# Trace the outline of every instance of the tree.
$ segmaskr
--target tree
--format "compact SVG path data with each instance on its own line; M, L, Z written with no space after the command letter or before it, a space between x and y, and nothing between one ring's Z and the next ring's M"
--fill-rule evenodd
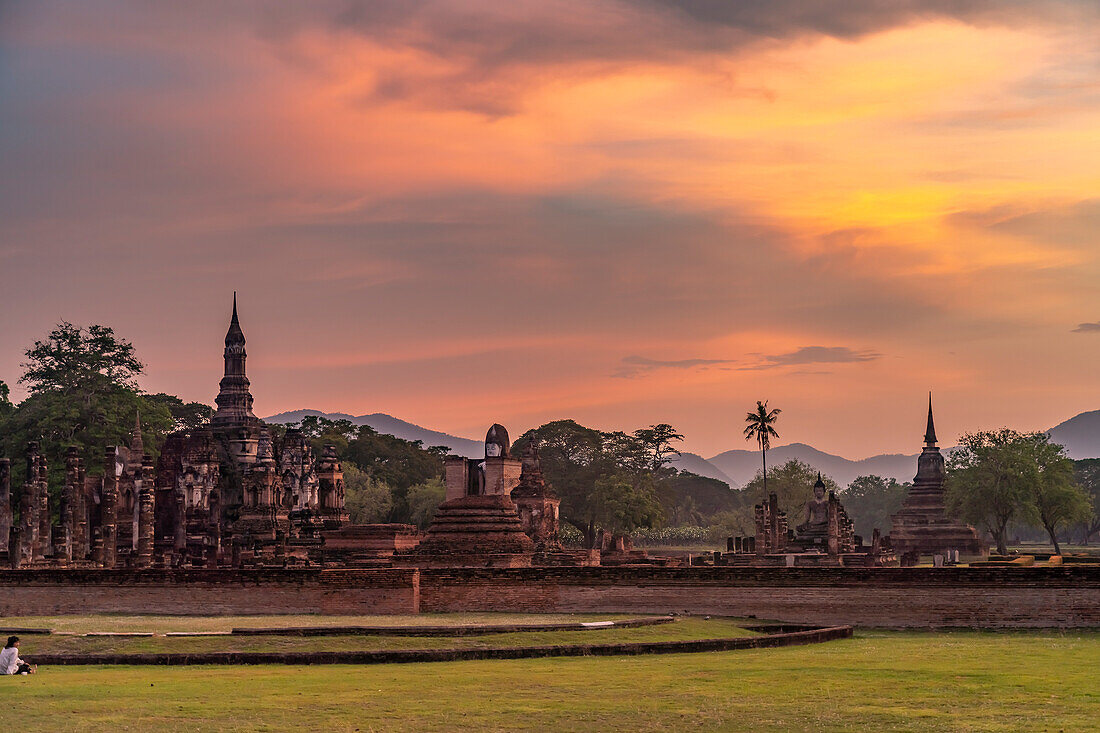
M736 511L741 508L740 493L731 489L725 482L684 471L662 478L657 485L657 493L663 514L670 524L676 526L690 525L705 526L716 522L715 517L720 514Z
M910 486L908 483L898 483L894 478L886 479L873 475L856 477L842 494L842 500L848 515L852 518L857 534L868 539L876 528L886 532L890 527L891 516L899 511Z
M343 462L354 466L362 472L365 481L376 490L378 486L388 487L391 499L387 516L375 521L418 522L414 514L423 509L411 506L408 493L413 486L426 484L443 477L443 459L450 451L444 446L424 447L420 441L408 441L391 435L379 433L368 425L358 426L347 420L331 420L318 416L306 416L298 425L311 444L317 455L326 443L334 445ZM373 505L379 506L380 498Z
M651 467L655 471L667 465L673 458L680 456L680 451L671 446L673 442L683 442L683 435L678 433L671 425L663 424L652 425L648 428L636 430L634 434L635 439L640 442L645 451L649 454Z
M388 434L381 434L368 426L360 426L355 437L347 443L346 451L342 455L357 465L373 480L390 486L393 501L389 517L389 521L418 523L413 514L418 510L410 503L409 492L413 486L425 484L443 477L443 459L450 450L445 447L424 447L420 441L407 441Z
M533 439L538 442L543 475L562 500L560 514L561 520L573 526L584 535L586 547L593 547L599 528L623 532L642 526L651 526L661 521L662 513L657 491L663 483L676 473L666 466L672 441L678 434L669 426L657 425L629 434L622 432L603 432L582 426L571 420L558 420L524 433L512 447L512 454L520 454Z
M446 487L441 478L434 478L429 481L412 486L407 490L408 512L410 522L423 529L427 528L433 517L438 506L443 503L446 493Z
M771 488L768 492L776 494L779 508L787 514L791 528L802 522L807 502L813 497L813 486L819 474L817 469L796 459L791 459L780 466L772 468L768 473L767 479ZM743 503L750 507L755 501L753 497L759 496L765 481L763 474L757 474L742 490ZM821 476L827 491L838 491L838 486L834 480L827 476Z
M319 456L325 445L334 445L338 455L342 456L346 454L349 442L358 434L358 427L347 419L331 420L317 415L307 415L301 420L299 427L305 437L310 440L311 446L315 454Z
M648 473L618 472L598 478L593 485L588 503L590 523L616 533L627 533L636 528L655 526L661 519L661 509L656 497L653 475Z
M37 341L25 354L28 360L22 365L25 371L19 382L26 384L31 395L46 392L57 392L78 398L87 402L97 396L125 389L137 391L136 377L143 372L144 366L137 358L132 344L115 336L112 328L94 325L84 329L62 320L44 341Z
M1090 498L1091 511L1088 517L1082 520L1082 542L1087 545L1092 536L1100 532L1100 459L1085 459L1074 461L1074 473L1076 481Z
M91 473L102 469L98 460L106 446L128 442L137 414L141 416L144 443L147 450L155 455L158 439L173 426L174 420L166 404L138 392L136 378L143 367L135 355L132 344L115 336L111 328L95 325L84 329L63 321L43 340L37 341L26 353L25 372L19 381L28 386L29 396L7 414L0 429L0 441L5 456L20 456L29 440L39 441L50 468L51 484L58 485L64 473L64 454L68 447L75 446L85 455ZM13 463L13 480L23 480L23 461Z
M773 427L781 410L777 408L768 411L767 406L767 401L757 401L757 407L755 412L749 412L745 418L747 425L743 432L746 440L756 440L761 451L762 459L763 495L765 502L768 498L767 481L766 452L770 447L771 438L780 437Z
M14 411L14 406L10 400L10 387L2 380L0 380L0 422Z
M1088 518L1092 510L1090 498L1081 487L1074 482L1073 462L1064 455L1064 447L1049 442L1049 435L1038 433L1027 436L1029 449L1038 469L1038 480L1031 486L1031 501L1028 514L1045 529L1054 547L1055 554L1062 554L1057 536L1058 529Z
M391 487L382 482L372 478L353 463L345 461L342 464L346 494L346 506L351 522L357 524L381 523L386 521L392 509L393 500Z
M949 510L969 522L986 528L994 539L999 554L1007 554L1007 527L1014 520L1030 521L1036 516L1035 489L1044 480L1039 453L1043 444L1049 445L1049 439L1044 434L1022 434L1010 429L1003 429L966 434L961 437L959 447L951 453L947 463L946 499Z
M163 393L144 395L145 402L166 408L171 416L173 422L170 431L185 430L194 430L209 422L214 414L214 409L205 404L196 402L185 403L179 397Z

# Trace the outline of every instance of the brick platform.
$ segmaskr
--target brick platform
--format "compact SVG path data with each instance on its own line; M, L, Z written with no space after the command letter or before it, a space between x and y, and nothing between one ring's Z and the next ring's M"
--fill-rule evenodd
M323 570L217 570L173 571L37 570L0 572L0 614L11 616L88 613L241 614L302 613L349 614L488 611L536 613L584 612L709 614L773 619L790 624L841 625L898 628L1073 628L1100 627L1100 567L1031 568L834 568L646 567Z
M93 613L137 613L181 615L318 614L346 615L418 613L419 603L418 571L405 569L330 570L188 570L184 571L54 570L0 571L0 615L13 616Z

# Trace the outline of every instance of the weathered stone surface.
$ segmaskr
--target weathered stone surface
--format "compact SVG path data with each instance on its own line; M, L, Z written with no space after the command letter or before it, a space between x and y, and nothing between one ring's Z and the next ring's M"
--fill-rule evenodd
M99 528L101 541L97 563L105 568L116 568L118 547L117 538L117 516L118 498L116 468L117 460L117 448L112 446L106 449L104 460L104 472L101 499L101 519Z
M537 446L534 441L530 441L524 452L519 484L511 491L511 497L517 508L524 531L533 541L540 553L560 552L562 548L559 539L559 518L560 500L544 480Z

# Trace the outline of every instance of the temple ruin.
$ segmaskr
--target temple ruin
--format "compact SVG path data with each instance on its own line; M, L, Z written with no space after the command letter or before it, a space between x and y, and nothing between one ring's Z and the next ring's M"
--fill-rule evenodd
M65 481L58 500L57 525L49 503L46 462L35 442L27 445L25 482L19 494L20 522L12 528L9 501L1 501L10 494L10 461L0 461L0 527L9 538L8 564L13 567L49 566L98 567L214 567L260 565L319 564L323 561L324 533L347 525L343 473L334 447L326 446L316 460L309 443L299 430L276 431L255 416L246 369L245 337L240 326L235 295L224 351L224 372L216 400L217 410L209 423L195 430L169 433L156 463L143 445L140 417L136 416L129 444L109 447L99 459L102 475L88 475L86 462L73 447L66 454Z
M497 423L488 430L484 459L473 460L450 455L445 462L446 496L426 534L406 524L349 524L343 473L334 445L325 445L318 456L300 429L267 425L255 415L246 366L246 344L234 296L232 314L224 342L224 368L212 420L196 429L169 433L155 462L143 444L140 416L136 416L128 444L108 447L102 454L85 460L74 447L65 456L65 482L59 494L55 522L49 496L46 459L34 441L26 448L26 481L14 498L10 488L10 460L0 461L0 534L10 541L0 551L10 567L159 568L281 567L298 566L381 567L584 565L599 564L600 551L563 549L558 538L560 501L542 477L537 445L529 444L521 458L512 457L507 429ZM11 498L18 499L18 524L12 525Z
M945 461L937 444L930 394L924 446L918 460L918 470L900 511L891 517L892 527L890 538L896 550L914 559L922 555L946 555L955 551L968 555L983 555L988 553L988 547L977 530L947 515L944 499L944 485L946 477Z

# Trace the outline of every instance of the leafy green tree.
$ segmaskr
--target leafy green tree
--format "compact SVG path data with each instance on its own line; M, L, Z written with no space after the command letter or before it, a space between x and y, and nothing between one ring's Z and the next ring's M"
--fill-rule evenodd
M807 502L813 497L813 486L817 479L819 472L813 467L796 459L791 459L780 466L771 468L767 477L768 493L776 494L780 509L787 514L790 526L794 527L802 522ZM756 503L765 485L763 475L759 473L741 490L743 504L750 507ZM827 491L838 491L838 486L834 480L826 476L821 476Z
M686 525L707 526L715 522L715 516L727 512L736 511L741 508L740 493L730 488L725 482L683 471L665 477L657 485L658 498L666 520L673 525Z
M428 481L411 486L407 491L408 513L408 520L422 529L428 528L438 506L443 503L446 493L445 484L441 478L433 478Z
M667 465L673 458L680 456L680 451L673 447L673 442L683 442L683 435L679 433L669 424L662 423L634 431L634 437L649 456L651 470L657 471Z
M206 404L195 402L186 403L177 396L161 393L144 395L145 404L166 408L171 416L172 420L170 431L187 430L194 430L209 422L213 416L214 412L213 408Z
M781 410L776 408L769 411L767 407L767 401L757 401L756 411L747 413L745 420L747 424L744 430L745 440L756 440L761 451L762 461L763 498L766 502L768 497L767 478L766 453L770 446L771 438L778 438L779 435L773 427Z
M899 483L893 478L887 479L874 475L856 477L842 494L842 501L847 512L853 521L856 533L865 538L870 538L876 527L885 534L890 531L891 516L899 511L910 486L909 483Z
M4 454L13 457L21 456L28 441L39 441L50 468L52 485L58 486L64 473L63 456L69 446L77 446L87 458L90 472L101 470L97 458L106 446L128 442L136 416L140 413L146 450L155 453L159 439L175 424L170 410L162 403L138 392L136 380L143 368L130 343L115 336L111 328L100 326L81 328L63 321L44 340L38 341L26 352L25 372L19 381L27 386L30 395L4 417L0 437ZM13 463L13 480L23 480L23 466L20 460Z
M661 509L655 493L655 480L653 474L622 471L601 477L594 482L587 504L589 525L598 527L617 533L628 533L635 528L656 526L661 520Z
M315 455L319 455L325 445L334 445L338 455L345 456L347 452L349 441L355 438L359 430L351 421L344 419L334 421L320 416L310 415L304 417L297 425L309 441Z
M1087 545L1093 536L1100 532L1100 459L1084 459L1074 461L1074 470L1075 480L1088 496L1091 508L1090 515L1081 521L1082 542Z
M1049 442L1049 437L1044 433L1028 435L1027 447L1038 468L1038 479L1031 487L1031 500L1027 514L1046 531L1057 555L1062 553L1058 539L1058 530L1073 523L1087 519L1091 512L1091 503L1089 495L1074 482L1073 462L1065 456L1063 447Z
M999 554L1007 554L1007 529L1012 521L1043 522L1039 514L1044 513L1055 528L1065 521L1057 507L1064 502L1062 491L1071 470L1064 457L1060 457L1060 447L1049 444L1049 437L1040 433L1022 433L1006 428L962 435L959 447L949 456L946 498L949 510L965 520L988 530L993 537ZM1041 501L1046 509L1038 509Z
M10 399L10 387L2 380L0 380L0 425L2 425L2 421L14 411L14 406Z
M727 538L739 536L743 537L755 535L755 516L753 506L746 504L734 510L719 512L709 518L708 538L721 547L725 547L725 542Z
M96 325L84 329L62 320L45 340L38 341L25 352L27 359L20 382L26 384L31 395L46 392L61 393L90 403L99 395L110 394L122 389L137 390L136 377L143 372L144 366L136 357L133 344L116 337L112 328Z
M346 494L346 506L351 523L360 524L380 523L386 521L392 509L393 499L391 487L382 482L372 478L353 463L345 461L342 464Z
M443 459L449 451L446 447L436 446L425 448L420 441L407 441L388 434L381 434L368 426L357 427L356 437L348 442L344 456L362 469L373 480L390 486L393 501L389 521L418 523L413 515L417 508L411 505L408 493L413 486L427 484L434 480L441 480L443 475Z
M529 441L537 439L544 476L562 500L560 518L584 534L586 547L593 547L598 528L624 532L639 526L651 526L661 520L662 513L657 496L660 483L676 473L663 465L669 458L670 442L676 439L674 430L656 426L629 435L622 432L603 432L582 426L571 420L558 420L529 431L519 438L511 449L514 454L522 453Z

